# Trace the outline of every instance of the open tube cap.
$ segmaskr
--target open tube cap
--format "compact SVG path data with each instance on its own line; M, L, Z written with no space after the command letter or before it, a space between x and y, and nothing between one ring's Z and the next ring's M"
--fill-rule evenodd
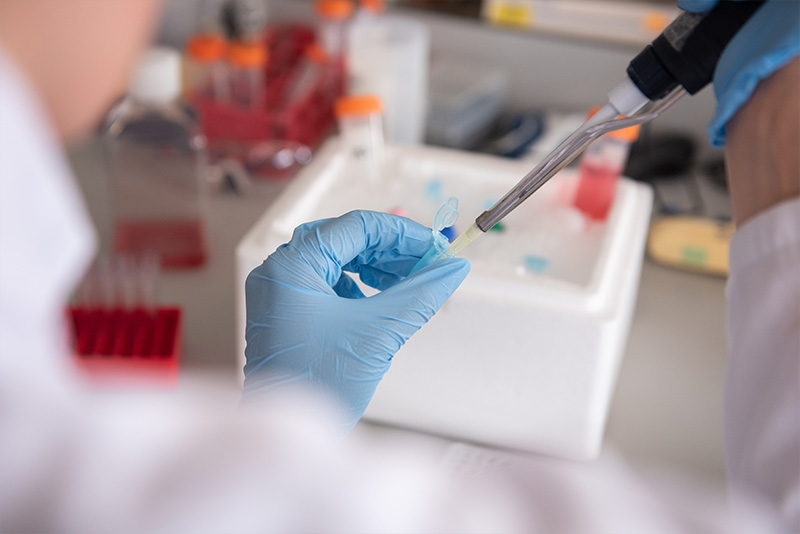
M442 230L451 226L457 221L459 216L458 207L458 199L455 197L449 197L436 211L433 222L433 230L440 233Z

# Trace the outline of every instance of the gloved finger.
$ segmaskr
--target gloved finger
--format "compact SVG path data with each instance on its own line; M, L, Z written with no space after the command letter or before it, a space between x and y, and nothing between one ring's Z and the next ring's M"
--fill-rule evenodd
M287 265L307 265L331 287L340 279L343 266L350 264L353 269L358 265L367 264L392 258L413 257L420 258L431 245L431 230L409 219L384 213L365 211L354 211L321 224L308 226L306 231L301 232L297 230L291 241L277 250L288 261Z
M413 267L420 259L416 257L402 257L392 261L382 262L375 265L362 265L357 267L359 276L362 282L372 287L382 291L392 286L407 276Z
M348 275L343 272L338 282L334 285L333 290L338 296L343 298L358 299L366 298L357 283Z
M386 272L382 270L373 268L369 266L365 266L360 269L359 276L360 280L367 285L381 291L392 286L404 278L402 275Z
M399 256L393 252L379 252L372 255L368 263L363 263L363 259L360 255L342 268L347 271L359 274L362 281L372 287L382 290L392 285L410 273L413 268L419 261L421 257L409 255Z
M320 226L331 221L335 218L325 218L312 221L301 224L294 229L292 237L289 241L301 240L307 234L315 230Z
M678 0L677 4L680 9L696 13L700 13L708 11L714 8L717 4L719 0Z
M320 226L333 219L331 218L326 218L304 223L296 227L293 231L290 241L279 246L275 252L281 252L290 247L294 243L301 242L308 233L316 230Z
M415 332L429 320L455 291L466 277L470 269L470 263L462 258L451 258L439 261L370 298L368 302L376 307L374 326L392 334L392 336L398 343L396 350Z

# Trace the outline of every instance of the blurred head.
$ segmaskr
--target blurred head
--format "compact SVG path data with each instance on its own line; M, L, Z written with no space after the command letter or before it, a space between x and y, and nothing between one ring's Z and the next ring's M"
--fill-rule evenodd
M86 132L124 89L127 77L141 50L148 42L162 0L0 0L0 45L34 85L62 139L70 140Z

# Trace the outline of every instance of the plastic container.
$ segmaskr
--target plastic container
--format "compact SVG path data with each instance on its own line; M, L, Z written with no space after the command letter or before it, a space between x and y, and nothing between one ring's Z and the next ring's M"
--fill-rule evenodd
M193 112L179 98L181 86L180 73L180 54L172 49L158 48L146 52L132 79L128 94L128 104L109 124L105 133L106 160L111 181L113 212L115 217L114 247L117 252L140 254L150 251L159 256L162 267L169 268L202 266L206 259L204 216L206 194L204 176L206 169L205 141Z
M387 140L399 143L422 143L424 139L427 106L430 39L429 30L425 25L411 19L383 14L383 2L362 2L358 14L350 24L348 32L348 60L347 64L349 75L348 90L349 94L377 94L384 104L384 116Z
M347 80L343 73L347 72L346 63L346 55L347 43L346 39L347 21L351 16L354 9L353 3L349 0L316 0L315 5L315 12L320 19L317 37L317 41L323 46L335 67L336 77L335 84L340 93L344 91Z
M322 78L311 88L310 93L298 98L287 98L297 77L298 69L302 70L305 52L314 44L314 29L309 26L293 24L276 24L267 29L262 46L266 49L269 60L266 67L265 105L260 109L250 109L227 103L216 102L199 95L192 95L191 100L198 110L203 129L214 157L238 159L252 175L282 180L294 175L298 167L306 163L311 153L330 132L335 125L333 108L335 99L342 94L334 82L342 75L331 62L323 69Z
M347 64L349 77L348 90L351 94L379 93L382 85L389 82L384 72L390 67L386 65L388 50L388 30L384 3L378 0L374 2L360 2L359 7L348 28Z
M573 202L577 208L589 217L595 220L603 220L607 217L614 199L617 182L625 166L632 143L637 139L640 126L634 126L606 134L588 146L581 156L579 168L579 178Z
M432 264L444 253L450 244L451 236L446 234L453 233L446 231L452 229L458 219L458 199L455 197L450 197L438 208L434 216L433 222L431 227L433 240L433 245L412 269L409 273L410 275Z
M631 321L653 196L649 186L624 179L618 183L614 205L605 223L589 224L580 212L560 200L561 189L569 189L577 178L572 169L566 169L505 219L503 230L482 235L462 254L471 261L471 273L444 307L399 351L364 416L371 420L464 440L576 459L593 459L600 450L607 413ZM320 218L336 216L354 208L402 212L422 224L428 224L440 203L449 196L458 197L461 217L456 230L461 233L484 208L486 201L499 198L529 170L529 163L426 146L385 146L385 173L375 187L362 188L348 171L349 157L332 139L250 230L237 247L237 332L245 331L244 282L249 272L289 238L297 225ZM239 364L244 365L244 336L240 335ZM399 191L386 184L392 181L404 184ZM536 257L535 270L526 267Z
M228 61L230 66L231 100L234 105L241 108L253 110L261 110L265 104L265 68L267 60L267 51L261 42L246 42L238 41L230 43L228 50Z
M380 99L375 95L346 96L336 100L335 111L339 127L341 146L350 159L351 171L357 176L365 176L371 179L377 179L383 162L384 141L381 115L382 107Z
M205 98L219 102L227 102L230 97L230 82L228 76L228 67L226 63L226 43L221 35L213 34L198 34L188 40L186 48L186 55L184 89L185 95L196 94L201 95Z
M326 71L330 66L330 59L326 51L320 45L312 44L306 48L287 85L284 97L283 108L289 108L307 103L315 90L319 89L321 85L325 85L322 92L333 91L330 81L326 76Z

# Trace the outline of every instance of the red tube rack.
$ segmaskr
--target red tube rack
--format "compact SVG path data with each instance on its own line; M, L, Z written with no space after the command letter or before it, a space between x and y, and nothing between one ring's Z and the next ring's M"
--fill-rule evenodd
M307 97L288 106L283 103L287 86L307 47L315 41L314 29L308 26L292 24L270 26L266 32L264 42L268 52L268 61L265 70L265 108L259 110L243 109L229 103L212 101L199 94L190 95L189 99L197 110L201 125L212 149L237 144L243 147L243 151L261 141L280 140L300 143L312 149L316 148L335 125L333 109L335 100L345 92L346 69L342 60L328 68L329 77L321 79Z
M173 386L177 380L181 347L181 308L163 307L149 313L142 309L128 310L72 307L67 310L73 334L73 347L76 365L91 379L96 379L102 382L113 381L158 383Z

